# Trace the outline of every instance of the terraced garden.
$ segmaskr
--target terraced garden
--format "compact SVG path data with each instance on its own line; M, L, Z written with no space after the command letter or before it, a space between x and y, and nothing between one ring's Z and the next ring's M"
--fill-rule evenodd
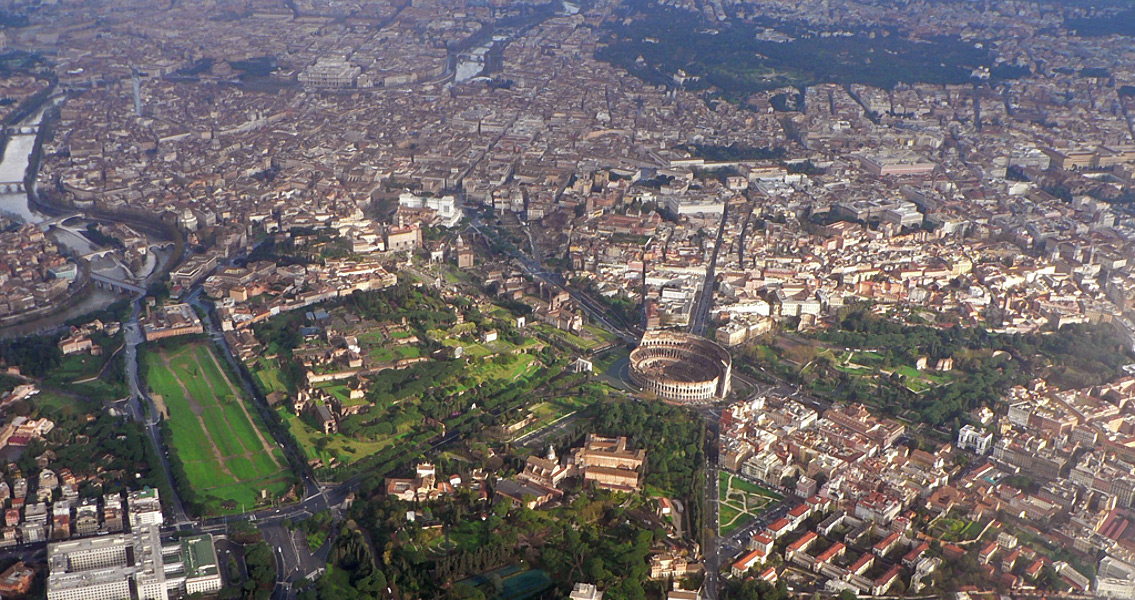
M267 432L255 408L247 404L243 393L224 371L213 349L207 343L192 343L176 349L144 353L146 381L165 413L171 434L168 440L183 466L190 484L203 511L208 514L235 512L255 506L260 500L262 490L266 490L269 498L280 496L291 487L294 479L280 450Z

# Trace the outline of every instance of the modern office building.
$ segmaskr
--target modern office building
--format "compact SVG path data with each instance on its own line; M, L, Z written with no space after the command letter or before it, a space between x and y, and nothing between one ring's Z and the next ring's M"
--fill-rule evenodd
M71 540L50 544L47 550L49 572L47 580L47 600L166 600L196 593L218 592L223 584L212 536L206 535L182 538L163 545L160 535L160 526L163 520L157 490L147 489L128 494L129 533Z

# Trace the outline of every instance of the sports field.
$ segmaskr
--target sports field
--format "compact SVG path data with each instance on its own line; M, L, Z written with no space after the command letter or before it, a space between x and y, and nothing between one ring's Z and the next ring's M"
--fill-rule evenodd
M294 482L282 453L266 431L255 408L247 405L242 391L226 374L211 346L205 343L194 343L177 348L145 353L146 381L165 408L172 439L167 441L175 448L193 488L206 513L217 514L249 509L257 504L262 489L266 489L270 499L284 493Z

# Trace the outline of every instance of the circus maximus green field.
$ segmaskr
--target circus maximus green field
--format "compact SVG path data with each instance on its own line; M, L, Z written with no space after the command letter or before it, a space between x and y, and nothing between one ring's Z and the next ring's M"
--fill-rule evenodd
M164 412L169 427L171 452L181 459L189 486L182 486L182 490L194 490L198 501L209 513L237 512L243 507L253 506L264 489L273 498L285 493L294 481L282 453L272 441L254 407L250 406L242 391L224 370L209 343L195 343L145 353L145 371L148 383Z

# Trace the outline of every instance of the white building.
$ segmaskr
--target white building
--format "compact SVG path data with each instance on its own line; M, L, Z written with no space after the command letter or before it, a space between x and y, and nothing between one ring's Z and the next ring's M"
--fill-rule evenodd
M957 444L959 448L970 450L980 455L987 455L993 444L993 432L984 433L975 428L971 425L967 424L959 431Z
M298 80L304 87L345 88L354 87L357 79L362 72L360 67L352 65L342 58L338 57L322 57L298 75Z
M399 196L399 207L423 209L429 209L436 212L441 225L451 228L459 224L462 217L461 207L458 200L455 196L449 195L438 197L425 197L415 195L407 191Z
M128 497L128 507L130 528L135 528L148 525L161 526L163 518L158 490L148 488L143 490L131 492Z
M584 583L576 583L572 591L569 596L569 600L602 600L603 596L603 592L598 590L594 584Z
M662 197L661 204L668 211L676 215L705 214L723 214L725 206L725 199L711 196L687 196L667 195Z
M1119 560L1114 557L1108 556L1103 558L1100 562L1095 583L1095 591L1097 596L1125 600L1135 600L1135 565L1130 564Z
M197 593L212 593L222 590L223 584L212 536L204 535L184 539L166 546L161 544L159 527L144 524L130 533L58 542L48 546L47 600L162 600Z
M48 545L47 560L50 572L47 581L47 600L122 600L134 598L130 588L136 589L138 600L167 600L169 596L166 586L158 528L146 526L128 534L72 540Z

